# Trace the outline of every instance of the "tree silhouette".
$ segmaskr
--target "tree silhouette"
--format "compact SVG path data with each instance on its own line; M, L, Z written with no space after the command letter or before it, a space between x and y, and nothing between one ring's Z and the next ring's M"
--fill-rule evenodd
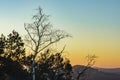
M5 44L5 36L2 34L0 38L0 54L1 56L4 52Z
M41 52L41 55L36 65L37 65L36 70L36 80L71 80L72 76L71 78L72 67L69 60L63 57L62 58L62 53L61 52L54 54L50 53L48 49L46 52L42 54Z
M89 55L85 57L87 58L87 64L78 74L76 80L79 80L82 75L95 64L97 56L95 55Z
M11 60L13 59L2 57L0 57L0 80L24 80L29 79L30 80L29 77L29 73L28 73L24 70L23 69L23 68L19 62L15 61Z
M11 33L6 37L2 34L0 38L0 50L1 48L0 57L0 79L4 80L5 79L11 80L12 79L23 80L27 79L31 80L32 78L30 76L32 71L30 70L32 69L31 65L33 57L33 55L25 56L25 51L24 44L21 37L20 36L17 31L12 31L12 33ZM35 62L36 78L36 80L48 80L46 79L53 80L71 80L71 77L72 67L69 60L66 58L62 56L62 54L64 50L65 46L62 51L54 54L48 49L47 50L42 52L37 58ZM25 71L24 66L28 68L28 70L26 70Z
M13 30L12 33L11 33L6 37L2 34L0 38L0 52L2 57L11 58L12 60L22 62L20 61L24 58L22 57L25 57L25 51L24 44L22 39L18 33L19 32L17 32Z
M38 8L38 12L37 14L33 16L33 23L26 23L24 24L25 30L26 30L28 35L26 36L27 46L33 51L32 54L33 55L32 58L32 68L33 80L35 80L35 66L36 68L35 63L36 56L51 45L61 40L62 39L67 38L65 37L69 37L71 36L67 33L65 31L52 29L52 27L49 21L48 20L48 15L45 15L40 7Z

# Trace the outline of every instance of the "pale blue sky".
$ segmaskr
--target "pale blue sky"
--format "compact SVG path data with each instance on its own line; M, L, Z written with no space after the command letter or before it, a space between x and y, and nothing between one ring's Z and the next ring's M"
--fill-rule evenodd
M57 28L62 29L73 35L73 38L69 42L68 47L71 53L73 53L77 56L78 54L84 52L82 53L88 54L91 50L95 51L95 54L105 59L104 54L108 55L109 53L110 52L115 54L110 54L112 59L112 56L116 57L114 58L116 59L120 58L118 55L120 56L120 0L0 0L0 33L8 34L9 33L14 29L23 35L25 32L24 27L24 23L27 23L31 21L31 17L36 13L36 10L35 9L39 7L37 6L41 6L46 14L51 15L49 19L53 25L54 28ZM78 47L75 49L73 49L73 47ZM118 60L115 61L120 61L120 59Z
M34 9L35 9L39 6L41 6L46 13L47 14L51 15L50 19L51 23L56 25L59 26L64 27L66 29L71 29L71 31L74 32L73 30L78 30L86 26L86 28L94 29L97 27L102 27L100 28L107 27L115 27L118 29L120 29L119 27L120 23L119 24L120 20L120 4L119 6L120 0L63 0L42 0L3 0L1 1L0 2L0 30L5 31L3 30L9 27L10 29L19 28L18 30L22 29L24 22L29 22L30 18L31 20L32 15L36 13ZM3 29L1 28L4 27ZM74 25L74 29L73 27ZM71 23L73 24L70 24Z

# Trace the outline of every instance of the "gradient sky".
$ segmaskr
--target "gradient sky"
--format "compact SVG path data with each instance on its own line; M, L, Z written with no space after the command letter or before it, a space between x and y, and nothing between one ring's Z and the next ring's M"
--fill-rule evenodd
M60 45L58 44L56 45L60 46L64 46L65 43L67 45L66 50L65 50L67 54L66 55L70 58L71 62L73 65L78 64L86 64L85 57L86 55L90 54L94 54L98 56L98 58L95 66L100 67L120 67L120 0L0 0L0 33L8 34L14 29L20 33L21 35L25 34L24 25L24 23L30 22L31 21L31 17L36 13L35 9L39 6L41 6L46 14L51 15L49 19L53 25L54 28L56 28L64 30L69 33L74 37L72 38L66 39L62 41Z

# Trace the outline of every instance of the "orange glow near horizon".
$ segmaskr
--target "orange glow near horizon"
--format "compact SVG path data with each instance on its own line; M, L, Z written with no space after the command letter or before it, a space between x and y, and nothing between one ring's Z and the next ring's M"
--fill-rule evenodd
M84 43L82 40L78 39L74 39L75 41L70 42L69 42L67 47L66 50L67 51L69 52L69 55L68 55L72 65L86 65L87 63L86 59L85 57L89 54L93 55L94 53L97 57L98 55L98 58L96 58L96 62L94 66L94 67L109 68L119 68L120 66L119 62L120 60L120 48L119 50L120 46L119 46L120 44L117 42L113 42L107 41L109 42L104 41L103 43L103 41L99 42L98 40L98 43L96 39L96 41L89 40L88 42L89 42L88 44L87 41L84 40ZM80 40L78 41L75 40Z

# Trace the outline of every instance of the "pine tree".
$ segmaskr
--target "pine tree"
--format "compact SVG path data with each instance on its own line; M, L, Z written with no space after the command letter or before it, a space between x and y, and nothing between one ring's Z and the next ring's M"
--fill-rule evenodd
M4 57L12 59L12 60L20 62L25 56L25 51L24 44L22 39L18 33L19 32L17 32L13 30L12 33L11 33L6 37L2 34L0 38L0 52L2 57Z

